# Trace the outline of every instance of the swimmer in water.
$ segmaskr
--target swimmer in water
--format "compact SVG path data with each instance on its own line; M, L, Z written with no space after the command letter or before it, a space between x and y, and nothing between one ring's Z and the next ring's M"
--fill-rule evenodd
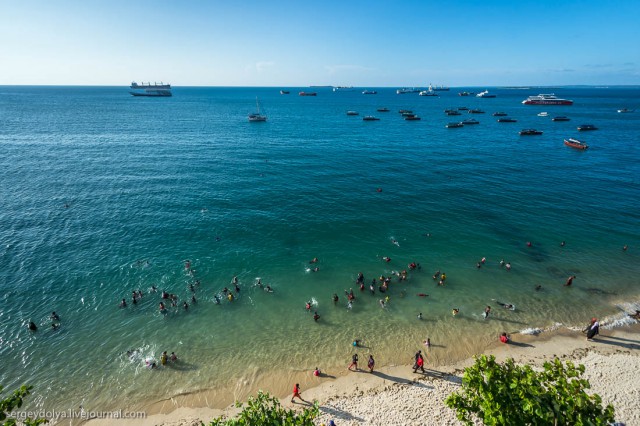
M542 289L542 285L536 285L535 289L536 291L540 291Z
M31 321L28 324L28 326L29 330L33 331L37 331L37 327L35 323Z
M192 295L191 301L193 302L191 303L197 303L197 301L195 295Z
M484 319L487 319L491 311L491 307L489 306L487 306L484 311Z
M273 290L270 285L267 285L264 290L265 291L271 293L273 292Z
M417 317L418 320L422 320L423 318L423 317L422 313L419 313Z
M347 309L350 310L351 310L353 306L352 301L349 301L347 305Z
M232 279L231 284L236 285L237 285L238 281L237 275L236 277L235 275Z
M335 293L334 292L332 299L334 303L334 304L338 302L339 298L337 294Z
M515 308L513 304L502 303L502 302L497 301L495 302L506 309L515 310Z
M157 287L154 285L153 284L150 288L149 293L153 293L157 292Z
M161 313L165 313L166 311L166 310L165 306L163 302L160 302L159 305L159 310Z
M626 244L623 246L623 251L627 251L628 247Z
M126 299L125 301L124 297L120 303L119 307L122 308L126 308L127 306Z
M502 267L506 264L505 263L504 259L501 259L500 262L499 261L501 267Z
M453 310L452 308L452 315L455 316L459 314L459 310L458 308L454 308Z
M390 257L386 257L386 256L382 258L384 261L389 262L391 261L391 258Z
M375 281L374 279L374 283L370 284L370 287L369 288L372 295L375 294Z
M561 247L564 247L565 245L565 241L562 241L560 244Z
M506 270L509 271L511 270L511 266L510 262L507 262L505 265Z
M183 306L184 310L188 310L189 308L189 306L187 302L185 302L187 301L183 302Z
M485 264L486 260L486 257L484 257L481 259L481 263L484 264Z
M432 275L433 280L437 280L440 276L441 273L439 269L438 271L435 272L433 276Z
M382 309L383 307L383 310L386 306L385 303L383 299L381 299L380 298L379 303Z
M50 319L53 321L59 321L60 319L58 315L57 315L55 311L54 310L50 316Z
M316 257L315 257L310 261L308 262L311 264L313 264L318 262L318 258Z
M318 311L315 311L313 317L314 321L317 322L320 317L320 315L316 312Z
M319 267L316 267L310 270L313 272L317 272L319 271Z
M567 279L565 285L563 286L571 286L573 281L576 277L574 274L573 276L571 276Z
M227 296L228 299L231 303L234 299L234 297L232 293L230 291Z
M311 306L311 301L308 301L307 303L306 301L305 308L308 311L310 311L312 304Z
M177 361L177 357L175 353L173 352L172 351L169 358L172 362L176 362Z
M214 303L219 304L220 304L220 299L217 294L215 295L214 296Z

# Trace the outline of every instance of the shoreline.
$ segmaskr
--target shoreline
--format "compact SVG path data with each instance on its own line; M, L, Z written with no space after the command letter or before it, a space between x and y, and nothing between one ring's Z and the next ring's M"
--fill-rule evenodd
M322 424L334 419L338 425L373 424L402 424L413 416L415 421L428 418L440 424L460 424L455 417L455 413L444 405L443 399L458 387L463 369L473 363L473 357L457 362L439 366L430 365L430 355L436 348L422 348L426 361L426 374L414 374L410 364L387 365L371 374L362 370L355 372L329 372L315 378L310 371L302 372L291 378L292 382L298 381L302 386L302 397L309 401L317 400L320 404L320 415L315 423ZM563 361L572 360L587 367L584 377L590 380L593 392L599 393L605 403L613 403L616 410L616 419L628 425L640 424L640 408L634 403L640 396L640 322L608 329L601 327L601 334L593 341L587 341L582 333L571 328L563 327L533 335L522 334L512 335L513 342L505 345L497 340L478 354L494 355L499 362L512 356L518 363L538 365L557 356ZM143 410L148 414L144 420L102 419L67 423L71 425L84 424L94 426L115 424L124 426L135 425L149 426L153 425L176 426L197 425L200 421L207 422L220 415L232 417L240 411L232 403L224 408L209 405L208 391L178 395L146 405ZM275 394L284 407L302 407L301 403L291 403L289 394ZM409 359L413 354L406 354Z

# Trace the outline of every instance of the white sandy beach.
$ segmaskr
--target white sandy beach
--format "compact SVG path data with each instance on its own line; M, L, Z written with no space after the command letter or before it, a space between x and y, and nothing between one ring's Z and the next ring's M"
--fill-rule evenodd
M410 365L388 366L372 373L361 371L335 378L326 376L319 378L319 385L308 389L302 389L302 396L308 401L319 400L321 413L315 424L327 424L332 419L338 426L355 425L456 425L460 424L452 410L445 406L444 399L460 386L462 369L473 363L472 359L453 365L429 368L429 352L438 348L425 349L427 374L414 374ZM640 324L609 330L601 329L601 334L592 342L587 341L580 332L564 329L536 336L524 335L513 336L513 343L505 345L498 342L484 352L496 356L499 361L511 357L520 362L538 365L557 356L564 360L569 359L586 367L585 375L592 385L592 391L599 394L605 403L614 404L616 420L629 426L640 425ZM197 425L201 420L205 423L219 415L233 416L238 410L232 406L222 409L210 407L186 408L194 402L184 400L189 397L175 397L162 405L160 413L149 415L145 420L125 420L101 419L88 422L90 426L112 425L173 426ZM305 407L304 403L298 402L291 404L289 395L279 395L285 407ZM329 375L340 373L328 371ZM407 354L409 361L413 354Z

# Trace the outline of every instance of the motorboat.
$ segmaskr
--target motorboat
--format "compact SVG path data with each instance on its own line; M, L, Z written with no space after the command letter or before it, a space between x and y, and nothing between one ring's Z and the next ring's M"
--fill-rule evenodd
M470 108L464 107L458 107L457 109L460 111L466 111Z
M552 121L570 121L570 118L569 118L565 116L557 116L552 118Z
M554 94L538 94L540 95L530 96L525 100L521 102L525 105L572 105L574 101L556 97Z
M424 91L420 91L419 94L421 96L440 96L432 90L422 90Z
M458 95L461 96L474 96L475 94L476 93L472 92L462 91L464 92L459 92Z
M409 113L410 114L414 112L412 110L408 110L402 109L398 111L401 114Z
M336 86L331 89L335 92L342 91L352 91L355 89L351 86Z
M497 95L491 94L490 94L488 90L486 90L477 94L476 97L485 98L495 98L496 96Z
M397 89L396 92L398 94L418 93L421 91L419 89L411 88L412 89L407 88L403 88L401 89Z
M591 124L582 124L577 127L577 130L582 131L596 130L599 129L595 126Z
M623 109L618 109L617 112L620 113L630 113L636 111L632 109L622 108Z
M384 107L382 108L378 108L377 111L380 112L389 112L390 110L388 108Z
M445 114L448 116L458 116L462 114L459 111L455 110L445 110Z
M502 123L512 123L517 122L517 120L512 118L499 118L497 121L497 122Z
M404 120L411 121L417 121L422 119L418 116L413 114L411 115L404 116Z
M466 119L462 121L461 124L466 125L472 125L479 124L479 121L474 119Z
M576 139L572 138L567 138L569 139L564 139L564 144L570 147L581 150L584 150L588 149L588 145L585 143Z
M446 124L445 128L457 128L464 127L464 125L462 123L458 122L453 122Z
M411 111L407 111L400 114L404 117L416 116L415 115L412 111Z
M483 110L479 109L470 109L469 108L468 113L473 114L484 114L485 112Z
M377 94L377 91L371 90L364 90L362 93L362 94L367 95L372 95Z
M290 91L284 90L280 90L280 94L282 95L286 95L290 94Z
M540 117L547 117L548 115L548 113L546 112L541 112L537 114Z
M300 93L299 91L299 96L317 96L317 92L307 92L301 91Z
M503 112L496 112L492 114L493 116L498 117L507 116L507 113Z
M351 116L357 116L360 114L356 111L348 111L347 110L346 115Z
M543 133L542 131L534 129L524 129L519 132L519 133L521 136L532 135L542 135Z
M380 119L376 117L372 116L364 116L363 119L363 121L379 121Z

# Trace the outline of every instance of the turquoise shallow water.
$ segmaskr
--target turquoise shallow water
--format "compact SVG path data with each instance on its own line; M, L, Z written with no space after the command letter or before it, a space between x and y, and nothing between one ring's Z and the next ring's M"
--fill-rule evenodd
M354 337L362 339L379 364L406 363L425 337L435 344L429 362L442 363L476 353L501 332L580 324L593 315L615 318L622 307L638 306L640 190L639 113L618 114L619 107L640 109L639 88L559 88L555 94L576 101L571 107L524 107L522 99L549 89L492 89L497 99L463 98L454 89L436 98L394 94L396 90L381 88L376 96L318 88L317 98L278 94L279 88L175 88L172 99L130 98L125 88L0 87L0 201L0 331L1 383L8 389L27 382L35 386L33 404L47 408L136 406L184 392L217 389L242 397L253 386L278 387L297 372L319 366L330 371L349 361ZM405 268L413 260L423 265L403 283L392 280L387 309L379 308L380 294L360 293L355 284L356 273L363 272L367 281ZM146 294L137 306L131 306L130 291L158 286L185 299L191 296L188 285L199 279L196 305L159 314L160 293ZM486 110L475 127L446 130L443 109L461 106ZM162 350L176 351L183 362L156 374L143 367L145 357L158 359ZM213 295L229 284L238 275L241 291L234 303L213 304ZM256 95L270 120L265 123L248 123L245 116L254 109ZM582 153L562 145L563 137L582 137L592 148ZM406 123L396 111L412 108L423 120ZM315 299L321 320L315 324L303 303ZM447 273L447 286L437 287L430 276L438 269ZM352 311L347 310L344 291L353 286L357 296ZM519 122L497 124L494 111L505 111ZM60 330L50 330L49 314L55 310L62 318ZM271 295L252 285L257 276L275 289ZM574 129L585 121L601 129L582 135ZM543 136L519 137L520 128L543 129ZM514 312L501 310L492 298L517 305ZM318 272L307 272L313 257L319 257ZM551 122L553 115L568 115L571 122ZM487 304L494 306L486 322L480 315ZM26 329L30 319L41 327L35 334ZM568 275L578 276L570 289L563 286ZM513 264L509 273L498 264L501 258ZM377 122L362 122L367 113L382 118ZM126 310L117 307L123 296L130 302ZM360 117L345 116L347 109L360 111ZM484 256L488 262L479 270L475 263ZM329 300L334 292L341 296L338 305ZM453 306L461 309L459 317L451 316ZM189 258L194 275L183 267ZM375 112L384 105L392 112ZM550 117L536 116L545 109Z

